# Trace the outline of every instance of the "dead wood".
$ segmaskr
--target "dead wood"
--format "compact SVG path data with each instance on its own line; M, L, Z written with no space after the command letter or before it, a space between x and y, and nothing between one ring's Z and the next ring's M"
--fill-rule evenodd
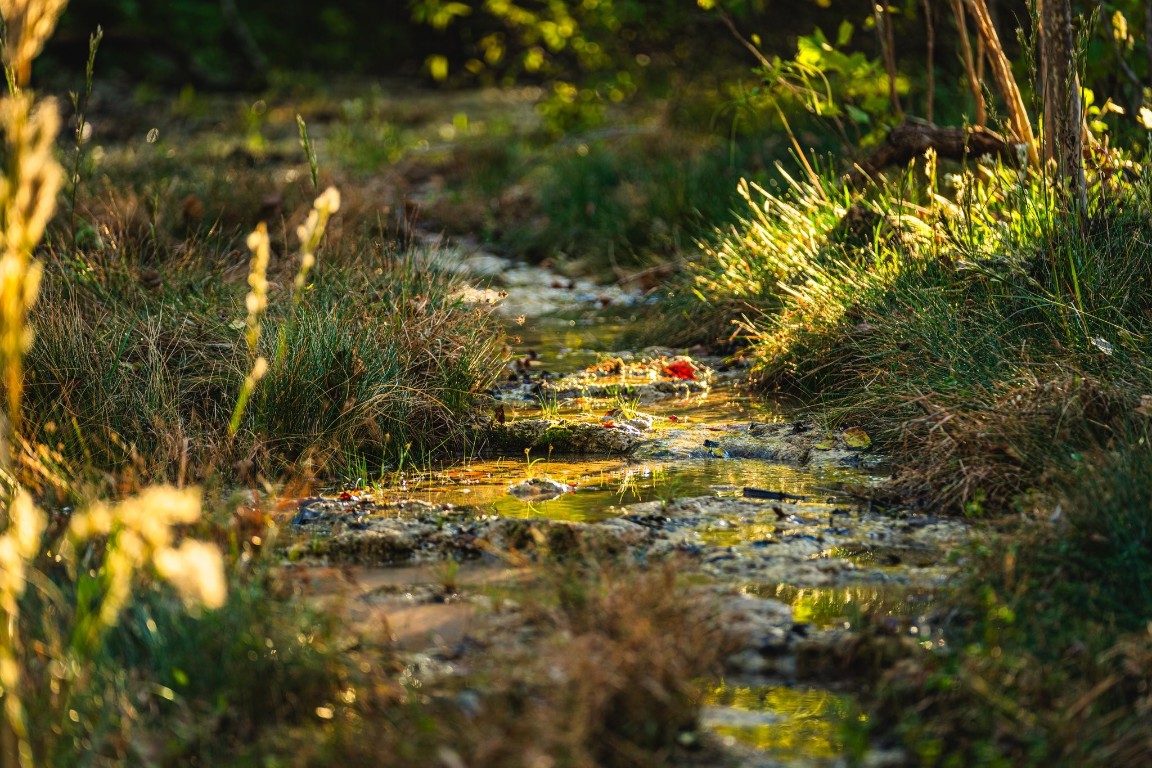
M856 186L876 177L884 168L904 165L923 154L929 149L934 149L938 157L958 161L986 156L993 156L1013 165L1020 162L1013 144L996 132L980 127L943 127L923 122L907 121L889 131L885 144L859 163L844 179L850 184Z

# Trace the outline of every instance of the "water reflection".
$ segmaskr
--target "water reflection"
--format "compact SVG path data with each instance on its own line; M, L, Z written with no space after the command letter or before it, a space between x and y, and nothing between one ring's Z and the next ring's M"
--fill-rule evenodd
M774 585L746 585L744 592L760 597L777 599L792 606L794 621L825 628L847 624L855 626L863 616L917 619L930 612L939 596L936 590L891 584L875 585L857 585L822 588L804 588L786 584Z
M722 682L707 693L702 714L702 723L714 732L771 754L773 758L783 761L831 759L842 752L841 726L853 713L850 697L823 689L798 689L767 685L733 685Z
M512 517L542 517L558 520L596 522L621 514L621 508L634 503L711 495L740 496L744 487L755 487L826 500L851 501L837 496L837 488L846 478L845 470L832 468L821 471L806 470L754 460L693 460L669 462L635 462L617 459L544 460L530 465L526 460L499 459L471 462L437 471L407 475L403 487L382 488L380 498L405 498L476 507L488 513ZM549 501L523 501L508 493L509 486L531 477L544 477L573 486L574 492ZM727 534L744 538L755 534L754 530Z
M636 331L637 317L611 317L603 315L588 317L586 313L576 313L569 316L555 316L544 318L533 318L524 324L512 326L507 330L514 354L523 355L531 351L535 353L542 369L557 373L568 373L580 370L597 362L598 357L622 349L618 342L628 333Z

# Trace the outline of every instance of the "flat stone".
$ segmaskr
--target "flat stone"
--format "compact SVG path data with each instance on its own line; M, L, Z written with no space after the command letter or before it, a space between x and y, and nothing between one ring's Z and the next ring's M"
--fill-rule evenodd
M567 493L573 492L574 488L564 483L547 478L536 477L527 479L510 486L508 490L514 496L521 499L540 501L555 499Z
M478 450L485 455L522 455L525 450L536 451L538 457L550 452L556 455L622 455L630 453L639 442L638 431L621 430L597 424L558 419L522 419L502 424L486 417L473 422L472 429Z

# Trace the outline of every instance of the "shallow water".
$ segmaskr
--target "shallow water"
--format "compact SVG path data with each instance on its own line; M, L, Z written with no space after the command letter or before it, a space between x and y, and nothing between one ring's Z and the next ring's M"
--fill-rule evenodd
M761 597L776 599L786 603L792 607L795 621L810 624L820 628L847 627L857 624L862 616L881 617L887 616L905 617L913 621L922 621L937 604L938 592L932 589L895 584L873 585L850 585L828 588L802 588L784 584L768 585L746 585L743 592Z
M571 373L596 363L599 358L617 350L617 341L636 326L636 316L616 317L599 315L591 317L574 315L570 317L529 318L523 324L515 323L507 331L514 355L526 355L531 351L535 353L539 369L557 373Z
M687 579L730 586L747 596L787 604L795 624L830 633L858 626L862 620L891 620L896 631L931 636L928 619L934 607L940 575L934 569L953 540L949 532L864 512L851 492L875 484L878 470L827 466L799 466L716 455L674 460L562 457L538 452L399 472L372 487L370 496L381 502L411 499L467 507L495 516L597 523L628 513L625 506L658 501L657 514L675 500L707 498L745 499L747 488L804 498L777 505L767 500L710 511L700 506L677 509L709 565ZM844 749L841 736L847 718L858 718L850 695L801 684L783 685L752 677L714 681L707 689L701 723L715 735L758 751L772 765L820 766L834 764ZM357 569L352 592L364 611L357 621L377 621L386 616L399 643L415 649L431 639L456 642L468 631L474 614L470 604L424 605L421 596L442 595L445 579L482 593L514 596L524 588L525 569L466 565L450 572L438 566ZM512 375L576 372L620 351L619 337L635 326L633 317L573 316L527 319L510 327L513 354L525 362ZM728 380L707 393L643 404L642 411L653 419L652 435L680 433L698 443L737 424L785 422L797 418L788 409L745 392ZM575 398L549 407L504 401L506 419L563 418L597 424L622 403L608 398ZM510 487L531 478L548 478L573 488L555 499L526 501L510 493ZM745 567L775 557L784 565L776 570Z
M524 455L463 462L424 471L406 471L400 479L390 478L376 491L380 499L414 498L430 502L479 507L493 514L522 518L538 517L565 521L596 522L618 515L622 506L640 502L708 495L739 496L746 487L785 493L827 503L852 503L854 497L844 491L845 486L864 487L877 481L874 472L836 467L801 468L757 460L726 458L639 461L633 458L593 458L551 455L545 451L533 451ZM746 422L774 423L787 420L790 414L778 405L730 385L722 385L701 396L674 398L642 405L641 411L655 420L649 438L690 429L719 429ZM546 417L598 424L620 403L609 398L582 398L544 410L540 405L503 404L508 421ZM537 476L571 485L574 491L552 500L527 502L509 494L509 486ZM577 356L567 346L544 346L543 361L559 359L580 369L605 353L583 347ZM623 326L615 323L584 328L588 338L619 333ZM600 343L601 351L611 345Z
M742 685L722 682L706 692L701 722L720 736L760 750L783 762L817 763L839 756L843 749L841 726L847 718L856 716L853 711L851 697L820 688L798 688L773 685Z
M710 495L740 497L745 487L772 490L833 503L848 503L853 499L840 489L845 481L870 481L872 476L833 467L810 471L753 460L735 459L636 462L613 459L543 460L530 464L529 460L501 459L468 463L438 471L411 475L403 488L384 488L380 498L414 498L436 503L473 506L498 515L522 518L537 517L565 521L595 522L618 516L626 505L641 502ZM545 501L524 501L510 494L509 487L530 477L543 477L573 486L573 492ZM759 530L748 527L739 532L727 531L724 535L733 539L759 536Z

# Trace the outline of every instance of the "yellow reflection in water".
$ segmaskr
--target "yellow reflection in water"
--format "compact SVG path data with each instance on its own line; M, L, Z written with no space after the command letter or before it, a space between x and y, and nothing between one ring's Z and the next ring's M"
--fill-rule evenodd
M846 622L853 625L864 615L906 617L913 618L925 612L931 605L935 594L933 590L888 584L862 585L827 588L802 588L789 585L748 585L743 591L765 598L773 598L789 604L793 610L794 621L826 627Z
M724 707L746 712L764 713L763 722L755 723L733 718L734 723L726 724L722 715L713 716L711 727L717 733L769 753L778 759L818 759L835 757L841 753L843 746L840 734L841 723L851 714L847 697L822 689L799 690L777 686L732 686L722 683L707 693L705 707Z

